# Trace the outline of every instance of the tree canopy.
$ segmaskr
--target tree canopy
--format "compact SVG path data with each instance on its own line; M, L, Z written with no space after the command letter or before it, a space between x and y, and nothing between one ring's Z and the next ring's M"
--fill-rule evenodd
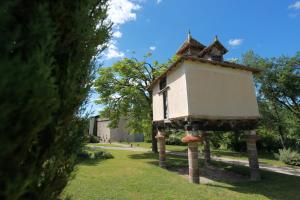
M148 88L152 81L162 73L175 58L170 60L164 64L160 64L156 62L151 63L147 61L150 58L151 54L147 54L141 61L135 58L125 58L115 63L110 67L102 67L99 71L99 78L96 80L95 85L96 89L99 94L99 99L96 103L104 105L104 109L101 113L102 117L111 119L111 127L116 127L120 118L123 117L127 119L127 125L131 133L143 133L147 136L151 135L152 141L153 151L157 151L156 142L154 137L156 133L152 129L152 92Z
M264 133L278 133L283 148L287 147L285 144L287 139L292 138L297 141L300 137L299 131L300 113L300 60L300 51L291 57L283 56L272 58L263 58L251 51L243 55L243 63L247 65L259 67L264 70L261 74L255 77L256 83L258 90L258 96L260 111L262 115L261 126Z

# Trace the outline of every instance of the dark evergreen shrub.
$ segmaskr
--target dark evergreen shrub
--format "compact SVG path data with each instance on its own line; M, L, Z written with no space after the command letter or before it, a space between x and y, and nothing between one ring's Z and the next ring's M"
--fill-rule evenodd
M100 150L90 149L92 148L87 148L81 152L77 154L77 156L80 162L81 161L82 161L90 159L108 159L113 158L113 155L111 153Z
M108 152L102 151L97 151L95 152L94 153L94 158L96 159L97 158L104 159L108 159L113 158L112 154Z
M92 135L90 135L89 138L89 143L99 143L100 141L99 137Z
M106 18L106 6L107 0L84 0L80 1L66 0L0 0L0 7L0 102L0 199L57 199L65 186L74 167L77 153L81 150L84 139L84 133L86 129L86 123L79 113L80 108L84 103L91 85L96 62L94 58L104 48L98 48L99 44L103 46L108 40L110 27L109 23L103 23Z

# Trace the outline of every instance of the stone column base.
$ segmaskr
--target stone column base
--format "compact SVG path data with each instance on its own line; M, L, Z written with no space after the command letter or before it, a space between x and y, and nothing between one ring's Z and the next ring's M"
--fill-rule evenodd
M261 180L261 177L259 169L259 164L257 151L256 142L259 138L260 137L256 135L255 131L251 131L249 135L248 133L246 136L247 148L249 163L250 170L251 174L250 179L253 181L257 181Z
M199 184L200 180L199 168L198 163L198 142L192 142L188 143L188 153L189 171L189 180L192 184L193 183Z
M158 133L156 137L158 141L159 145L159 166L163 168L166 168L166 154L165 150L166 152L165 143L165 135L163 133L159 132Z
M189 181L192 183L199 184L200 180L199 168L198 163L198 141L199 143L202 139L200 136L196 135L187 134L182 140L183 142L188 143L188 153L189 171Z

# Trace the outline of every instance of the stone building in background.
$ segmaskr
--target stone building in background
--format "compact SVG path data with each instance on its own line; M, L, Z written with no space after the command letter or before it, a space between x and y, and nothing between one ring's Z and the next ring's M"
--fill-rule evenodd
M93 135L99 137L100 141L100 142L104 143L113 142L143 142L144 140L144 135L142 134L129 134L128 130L126 130L126 120L124 119L120 119L119 123L117 128L110 128L109 126L110 120L101 118L98 116L91 117L89 123L89 135Z

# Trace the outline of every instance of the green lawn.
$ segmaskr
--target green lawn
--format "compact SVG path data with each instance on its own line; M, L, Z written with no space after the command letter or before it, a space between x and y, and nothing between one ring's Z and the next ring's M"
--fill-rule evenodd
M170 151L175 151L182 152L187 151L187 146L171 145L166 145L166 149ZM150 149L152 145L151 143L141 142L134 142L130 143L134 145L133 146L137 147L141 147L148 148Z
M235 159L248 160L248 157L246 153L241 153L229 151L221 150L212 150L211 153L214 156L218 156L230 158ZM295 166L291 166L284 163L276 159L275 159L274 155L270 154L260 154L259 152L259 162L262 163L271 165L276 166L287 166L295 168L300 168L300 167ZM171 145L166 145L166 150L180 152L186 152L187 150L187 146ZM133 146L138 146L147 148L151 148L151 143L148 143L142 142L140 143L133 143L132 142ZM200 148L202 148L201 145Z
M250 200L259 199L267 199L290 200L297 199L300 195L299 184L300 186L300 177L296 177L269 172L262 172L263 181L259 182L227 183L229 182L214 182L206 185L202 184L198 185L189 183L186 177L181 176L176 172L172 172L158 167L157 156L151 153L109 150L114 155L114 159L89 161L79 164L75 172L76 176L68 185L63 194L64 197L69 196L73 199L100 200L119 200L170 200L177 199L181 200L196 199L232 199L241 200L246 199ZM167 163L169 167L178 167L187 166L187 159L182 157L168 156ZM248 174L248 169L244 167L233 167L229 165L221 163L214 163L228 170L237 171Z
M219 150L212 150L212 152L211 152L213 156L219 156L224 157L231 158L235 159L248 160L248 157L246 153L241 153L229 151ZM270 154L260 154L259 152L259 162L262 163L271 165L276 166L287 166L295 168L300 168L296 166L291 166L284 163L283 162L276 159L275 159L274 155Z
M110 147L121 147L123 146L116 143L108 144L110 143L89 143L88 146L103 146L107 147L105 146Z
M221 150L212 150L211 153L214 156L218 156L230 158L234 159L247 160L248 160L248 157L246 153L241 153L229 151ZM262 163L271 165L276 166L287 166L300 169L300 167L288 165L278 160L276 160L272 154L259 154L259 162ZM180 152L186 152L187 150L187 146L171 145L166 145L166 150ZM141 147L150 149L152 144L151 143L141 142L133 142L129 143L136 147ZM107 143L100 143L98 144L90 144L88 145L102 146L121 147L122 147L122 145L118 145L118 143L109 144ZM127 145L128 143L121 143ZM202 148L200 145L200 149Z

